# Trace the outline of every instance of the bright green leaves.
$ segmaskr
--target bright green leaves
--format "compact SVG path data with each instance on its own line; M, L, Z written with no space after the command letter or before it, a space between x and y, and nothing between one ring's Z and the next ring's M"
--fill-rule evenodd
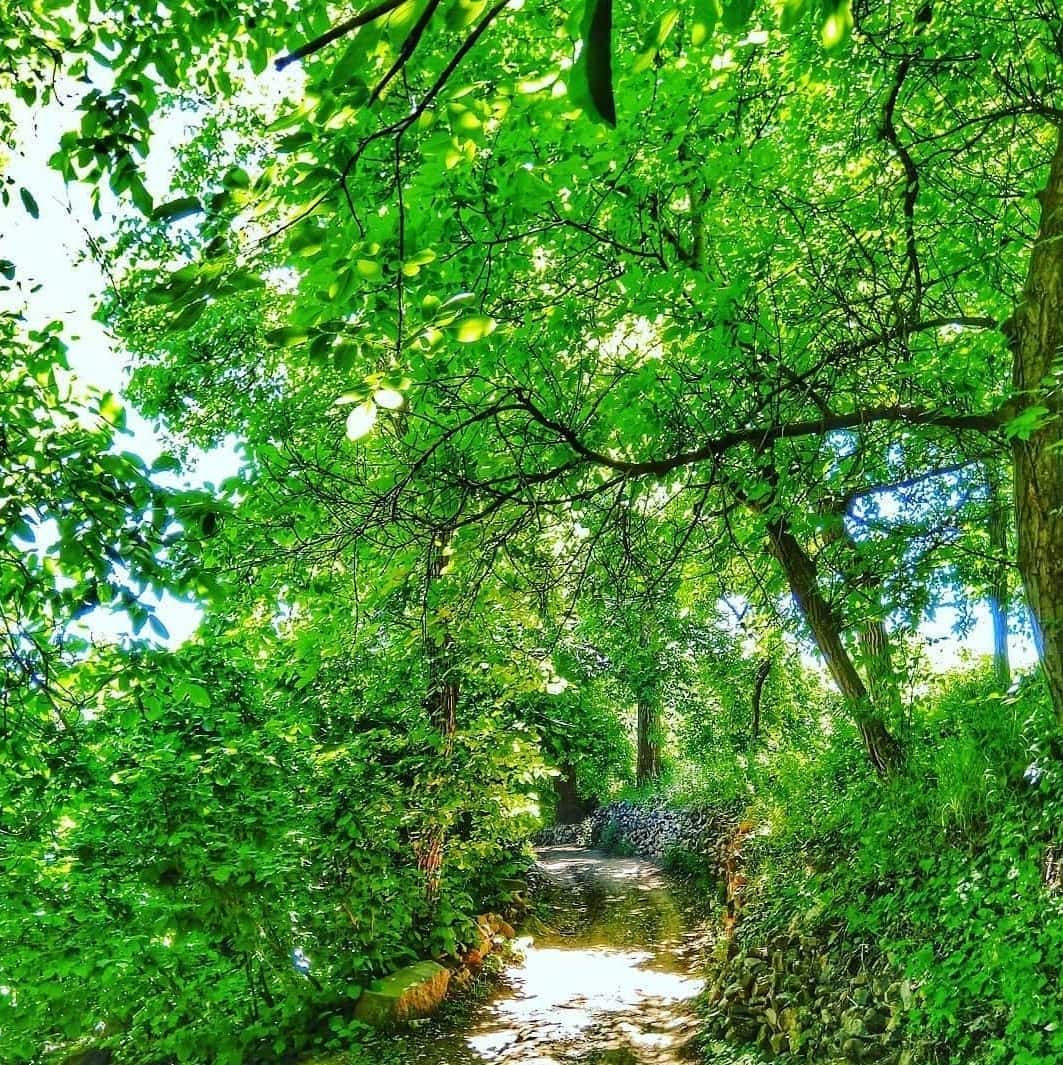
M821 0L818 5L808 0L781 0L777 4L780 28L785 32L793 31L810 11L817 27L823 46L829 50L836 48L848 40L853 24L851 5L851 0Z
M430 248L426 248L405 260L402 264L401 268L402 272L405 277L413 277L419 274L423 267L435 261L437 257L435 250Z
M497 326L495 320L486 316L471 316L456 323L453 328L455 339L462 343L473 343L493 333Z
M347 438L352 441L360 440L372 432L377 423L379 410L393 412L401 410L406 404L406 391L411 385L410 378L394 374L373 373L367 376L361 387L348 390L336 398L335 405L356 404L347 417L345 428Z
M569 89L573 101L583 108L590 119L615 127L617 120L613 81L612 46L613 12L612 0L586 0L581 26L580 53L571 73Z
M1028 440L1050 420L1051 414L1048 408L1042 405L1032 405L1023 409L1019 414L1007 421L1004 427L1006 435L1008 439Z
M360 258L355 260L354 266L358 276L365 280L375 281L380 280L383 276L383 269L381 265L378 261L369 259Z
M382 388L377 390L373 394L373 400L376 405L385 409L392 410L400 409L404 404L405 398L401 392L393 388Z
M706 44L712 37L719 20L720 13L718 0L693 0L693 14L691 38L694 45L699 46Z
M756 5L756 0L722 0L721 22L724 29L731 33L739 33L747 26L751 19Z
M487 6L486 0L453 0L446 12L445 23L447 28L453 31L463 30L477 21Z
M824 47L830 50L838 47L848 41L853 25L853 19L851 5L851 0L828 0L824 5L825 10L821 30L821 39Z
M65 373L63 348L54 326L22 337L7 318L0 327L10 360L0 373L0 421L4 425L5 457L0 473L0 597L12 607L5 620L5 633L25 649L12 659L5 699L15 717L56 714L74 728L85 704L49 680L81 661L85 648L79 637L94 610L124 614L138 635L147 625L159 640L169 635L149 602L165 589L182 591L189 587L180 557L183 547L177 509L187 493L165 491L151 481L146 465L137 454L116 449L126 410L116 394L90 392Z
M145 292L144 298L146 303L157 306L167 306L170 310L172 327L176 330L185 330L195 325L210 304L227 297L261 288L264 283L260 275L253 270L236 266L229 256L222 255L194 263L189 263L172 272Z
M657 57L661 48L670 36L680 16L679 8L672 8L661 15L647 33L642 44L642 49L632 68L633 73L639 73L649 68Z
M208 708L211 704L210 692L200 684L187 678L180 678L175 685L173 693L174 697L179 700L186 700L193 706L199 708Z

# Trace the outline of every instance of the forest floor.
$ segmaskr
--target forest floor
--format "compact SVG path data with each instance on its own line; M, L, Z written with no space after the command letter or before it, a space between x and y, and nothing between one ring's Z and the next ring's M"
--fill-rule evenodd
M495 993L471 1011L461 1030L429 1026L405 1041L400 1060L427 1065L672 1065L697 1060L695 999L701 989L705 927L692 902L650 862L573 847L554 847L539 852L541 875L534 912L522 934L518 956L507 968Z

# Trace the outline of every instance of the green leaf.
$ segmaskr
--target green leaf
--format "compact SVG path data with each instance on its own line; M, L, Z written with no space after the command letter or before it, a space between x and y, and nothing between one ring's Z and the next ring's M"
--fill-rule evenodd
M37 202L29 190L24 187L20 187L19 192L22 203L26 211L31 217L35 219L39 218L39 208Z
M633 72L638 73L648 69L658 54L661 47L668 39L679 17L679 11L676 7L662 14L655 22L643 39L641 52L632 67Z
M821 37L824 47L829 50L837 48L848 40L853 26L853 20L850 0L844 0L834 6L834 10L829 12L824 19L821 29Z
M380 407L391 410L395 410L399 409L404 405L405 399L403 393L395 389L389 388L383 388L376 390L373 394L373 401Z
M1047 407L1039 405L1035 405L1026 408L1019 414L1005 423L1005 435L1009 439L1027 440L1045 424L1046 418L1050 413Z
M202 686L192 681L185 681L183 686L184 692L194 706L201 708L208 708L211 704L211 699L208 690Z
M462 30L477 20L486 6L486 0L457 0L448 7L445 21L448 29L453 30Z
M154 221L176 221L201 212L202 206L196 197L182 197L163 204L154 209L151 216Z
M307 329L291 326L285 326L266 333L266 340L272 345L280 347L290 347L302 343L308 336Z
M710 41L720 20L720 0L694 0L694 16L692 30L692 43L696 46L700 46Z
M191 327L202 317L207 305L206 300L200 298L187 305L171 319L171 327L176 330L185 330Z
M377 414L377 409L374 403L365 403L354 408L348 416L345 429L347 437L352 441L356 441L368 435L375 425Z
M474 316L462 320L453 327L456 340L462 343L471 343L479 340L493 333L497 326L496 320L486 316Z
M246 170L236 165L226 172L222 180L223 186L228 189L238 189L245 190L250 187L250 178Z
M615 127L617 118L613 84L612 61L612 0L586 0L581 31L581 52L572 72L571 94L575 102L582 107L591 119Z
M725 28L732 33L741 32L751 20L755 6L755 0L723 0L722 21Z

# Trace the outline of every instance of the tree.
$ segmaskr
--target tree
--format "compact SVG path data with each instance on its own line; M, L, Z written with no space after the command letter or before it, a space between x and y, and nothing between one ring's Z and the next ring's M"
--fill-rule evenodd
M505 16L513 35L491 33L502 7L456 16L445 34L432 34L434 5L375 8L342 31L268 13L322 46L305 50L303 68L318 104L277 118L283 156L220 177L214 193L192 196L206 211L201 263L181 265L154 293L186 327L211 303L260 280L219 222L257 216L256 226L274 229L267 257L303 278L284 342L391 390L407 378L419 402L448 416L404 450L433 455L441 438L469 458L452 487L467 520L588 491L588 481L655 479L673 490L719 472L736 459L743 471L728 480L756 488L758 465L782 474L781 497L819 485L810 510L839 491L838 472L798 471L815 452L797 444L859 429L880 450L915 441L969 455L971 433L992 433L1036 407L1007 389L995 331L1020 274L1021 241L987 257L991 234L1031 230L1012 198L1037 163L1039 131L1059 118L1045 61L1055 49L1048 19L1037 12L994 21L979 10L871 5L856 14L854 47L836 60L802 34L741 36L747 25L729 5L712 45L725 62L687 46L667 12L635 62L607 71L593 49L627 56L628 38L601 31L610 7L591 3L584 33L588 95L574 100L603 116L605 84L639 120L611 131L574 123L573 100L555 91L557 48L549 19ZM144 120L102 93L85 104L92 121L56 157L65 173L94 179L113 165L118 187L137 188L129 151L110 152L106 129L141 144ZM113 59L123 100L156 102L136 72L166 39L147 10ZM202 47L191 68L212 89L232 90L235 78L213 59L218 43L194 20L184 27ZM514 67L547 69L543 79L509 78L480 98L453 79ZM231 44L262 63L263 26L259 20L231 33ZM580 391L598 350L628 340L590 392ZM367 427L377 424L373 385L349 390ZM639 334L668 353L661 374L629 342ZM1026 72L993 66L994 54L1023 54ZM446 301L477 277L476 307ZM346 96L340 85L362 70L366 91ZM483 460L503 453L516 462L508 475ZM186 194L157 210L159 222L176 216ZM394 91L401 70L414 107ZM946 47L959 38L972 46L961 58ZM1009 193L991 201L977 191L989 185ZM816 132L798 145L790 134L799 126ZM852 123L853 113L877 114L876 124ZM370 219L363 209L370 202L390 204ZM840 148L850 170L830 165ZM445 375L430 366L446 350ZM1057 672L1048 636L1046 670ZM502 341L521 354L500 359ZM822 264L846 263L833 278ZM85 41L63 38L77 54Z
M1023 412L1012 426L1019 565L1039 639L1039 649L1057 715L1063 722L1063 603L1059 600L1063 581L1063 380L1059 360L1063 342L1063 132L1059 133L1046 186L1039 196L1042 214L1022 295L1008 329L1014 354L1013 381L1016 393L1022 398Z

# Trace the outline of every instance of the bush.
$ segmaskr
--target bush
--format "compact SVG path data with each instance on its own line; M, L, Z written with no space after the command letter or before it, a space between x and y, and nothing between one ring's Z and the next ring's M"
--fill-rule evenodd
M915 707L907 739L908 761L904 773L884 785L873 778L846 727L837 727L828 746L811 759L792 752L778 758L771 774L770 800L759 807L768 834L754 837L747 849L750 881L742 936L756 942L791 925L807 930L840 928L846 945L885 952L918 991L910 1017L913 1035L968 1061L975 1052L992 1065L1055 1065L1063 1056L1063 1001L1059 994L1063 953L1063 895L1047 891L1042 878L1047 847L1060 844L1063 812L1060 735L1043 689L1032 679L1004 698L995 698L986 673L949 675ZM1023 773L1032 763L1040 768L1035 787Z

